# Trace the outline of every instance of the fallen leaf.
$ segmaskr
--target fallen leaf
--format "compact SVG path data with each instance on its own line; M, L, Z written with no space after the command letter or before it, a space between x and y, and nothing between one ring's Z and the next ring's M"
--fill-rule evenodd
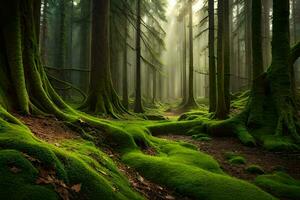
M66 188L60 187L59 187L55 189L58 194L59 192L60 197L64 200L69 200L70 199L69 196L69 192Z
M176 198L172 197L174 196L168 195L164 197L169 200L174 200Z
M78 193L79 191L80 193L81 188L81 184L75 184L77 185L73 185L71 188L72 190Z
M142 176L138 176L138 180L141 182L144 182L144 178Z
M14 173L18 173L22 171L22 170L16 167L17 166L12 166L11 168L10 166L10 171Z

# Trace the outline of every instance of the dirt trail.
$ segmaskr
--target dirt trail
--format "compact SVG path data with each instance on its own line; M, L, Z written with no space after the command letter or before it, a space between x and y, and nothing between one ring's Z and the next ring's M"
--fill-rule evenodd
M119 155L112 151L112 149L105 148L101 148L101 150L108 154L116 163L121 173L123 173L128 179L131 184L132 188L137 191L141 194L147 199L152 200L189 200L189 198L183 197L176 193L150 181L141 176L140 174L130 167L122 163ZM81 139L80 134L72 130L62 122L52 117L38 117L26 116L26 117L15 114L15 116L19 119L26 125L30 128L33 134L40 139L53 144L59 147L61 142L64 140L73 139Z
M227 137L221 138L214 138L210 141L198 141L194 140L189 136L165 135L159 137L163 138L178 141L183 141L191 143L197 146L199 150L208 154L212 156L217 160L224 171L230 175L241 179L248 180L253 180L257 175L250 174L246 172L246 167L252 164L258 165L262 167L266 173L270 173L276 169L283 168L288 174L297 179L300 179L300 153L269 152L265 150L260 147L249 147L242 145L238 139L234 138ZM247 160L246 164L238 165L231 164L226 160L225 155L226 152L235 152L243 156Z

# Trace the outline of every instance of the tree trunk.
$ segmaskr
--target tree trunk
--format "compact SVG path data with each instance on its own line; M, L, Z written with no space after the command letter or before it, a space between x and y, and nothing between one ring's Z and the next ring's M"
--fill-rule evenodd
M271 54L270 29L270 0L264 0L262 1L263 7L263 15L262 13L263 18L262 22L263 30L263 63L264 69L267 69L269 67L271 59Z
M142 102L142 94L141 87L142 89L141 82L141 0L137 0L137 8L136 30L136 75L135 100L135 104L134 111L137 113L143 113L144 111L144 110Z
M0 41L4 41L6 42L1 44L0 56L7 60L6 64L1 64L1 89L4 93L5 101L4 100L5 106L8 110L14 110L26 114L31 113L35 114L50 113L62 119L66 119L70 120L71 117L61 111L66 110L72 113L72 109L66 105L53 89L49 81L41 64L39 53L37 30L36 26L37 24L34 12L34 1L21 1L13 0L5 3L0 9L0 18L6 21L0 21L1 26L0 27L2 33Z
M92 5L92 39L91 72L91 82L88 97L85 103L80 108L95 114L110 115L117 118L121 114L126 112L120 102L119 98L116 93L113 87L112 82L110 70L110 41L109 39L110 35L109 30L110 14L110 1L108 0L103 1L93 0Z
M223 32L223 27L224 23L223 18L224 1L222 0L218 0L218 27L217 56L217 104L215 116L218 119L225 119L227 116L227 112L225 100L224 81L224 56L223 51L224 53Z
M128 29L128 23L126 5L124 2L124 11L123 9L124 15L124 34L123 59L123 76L122 93L123 97L122 100L123 106L127 109L129 108L129 104L128 89L128 57L127 52L128 54L127 47Z
M209 111L211 112L215 112L216 108L216 101L217 97L216 92L216 75L215 56L215 32L214 7L214 0L209 0L209 46Z
M80 27L80 53L79 64L81 69L85 69L86 70L90 69L90 61L91 37L91 29L90 22L91 14L90 16L91 6L91 0L82 0L80 4L81 8L80 15L81 22ZM80 87L83 91L87 92L89 87L89 75L87 72L86 74L82 74L79 78Z
M191 0L189 0L188 10L189 14L189 71L188 90L188 94L187 101L184 107L188 108L193 107L194 107L197 105L194 97L194 68L193 63L194 65L193 50L193 11L192 12L193 1Z
M229 28L229 0L224 0L223 7L223 18L224 22L223 31L223 40L224 44L223 48L224 58L223 56L224 68L224 92L226 109L226 113L228 114L230 110L230 65L230 47Z
M261 75L257 80L252 91L252 96L250 99L248 111L249 112L248 123L247 121L248 127L256 127L254 133L259 133L257 137L262 137L265 146L269 145L268 141L261 135L273 135L273 140L279 137L280 138L284 136L290 136L296 142L300 142L300 138L298 134L299 128L298 122L299 122L295 106L293 89L292 84L290 58L291 53L290 49L289 24L289 0L273 0L273 28L272 51L272 63L266 74ZM278 139L278 143L283 141L282 139ZM263 132L258 132L262 130Z
M48 25L48 15L47 17L48 9L48 0L44 0L43 2L42 21L41 30L40 47L40 51L42 63L45 65L47 65L47 46L46 48L47 43Z
M261 0L253 0L252 3L252 43L253 59L252 57L253 62L252 67L253 65L253 80L254 80L262 74L264 70L263 64L263 60L262 41L262 28L261 23L262 25L262 18L261 20L262 14L262 5Z
M253 77L253 72L252 58L253 52L252 47L253 37L251 33L252 33L252 21L253 23L252 16L252 1L250 0L245 0L245 41L245 60L247 72L248 76L247 75L249 88L252 84ZM257 22L256 20L255 22Z
M186 20L184 16L183 19L183 42L182 46L183 46L182 66L182 77L183 75L182 84L182 88L183 86L182 93L182 105L185 105L187 100L188 95L187 90L187 68L186 64L187 48L187 43L186 36L187 38L186 31Z
M155 69L154 68L152 74L153 72L153 89L152 93L153 91L152 96L152 104L155 105L156 101L157 91L156 87L157 89L157 73Z

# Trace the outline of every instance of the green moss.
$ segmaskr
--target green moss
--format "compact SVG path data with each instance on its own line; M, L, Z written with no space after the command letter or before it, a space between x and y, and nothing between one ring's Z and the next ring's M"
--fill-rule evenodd
M264 174L265 173L262 167L257 165L251 165L247 167L246 170L248 173L253 174Z
M269 132L263 131L267 129L263 129L252 134L258 139L258 140L262 142L264 148L270 151L295 151L300 149L300 146L294 143L294 142L292 139L292 138L285 136L277 136L273 134L269 134L267 133Z
M184 159L175 161L164 157L157 157L144 155L139 152L132 152L123 157L124 161L134 167L147 178L173 189L178 192L193 199L208 199L217 200L221 199L225 200L236 199L236 195L242 200L248 199L254 200L252 199L261 200L274 199L273 197L248 183L219 173L214 173L208 170L205 170L199 166L187 164Z
M237 194L242 199L260 199L265 200L274 198L251 184L225 175L216 161L210 156L198 151L194 148L187 147L182 143L174 142L163 139L156 138L148 134L143 134L143 135L152 147L156 149L158 155L146 155L137 149L128 151L123 154L122 159L124 162L138 170L142 175L151 180L174 190L185 196L187 196L193 199L235 199ZM126 131L130 134L132 132L129 127ZM139 134L137 131L133 131L133 135Z
M76 195L89 199L109 199L113 200L118 199L143 199L140 195L133 191L126 177L120 173L112 160L105 154L98 149L91 143L83 140L73 141L67 141L59 148L43 142L34 137L26 128L17 124L16 125L2 121L0 124L0 199L59 199L58 195L51 184L41 185L36 184L40 168L36 163L29 160L24 155L24 153L33 158L38 160L45 169L54 169L56 179L61 180L70 187L76 184L81 184L81 191ZM18 172L16 173L10 171L10 167L16 167ZM128 147L129 142L125 142L124 148Z
M261 187L272 194L278 197L283 198L287 198L292 200L296 200L300 199L300 181L294 179L285 173L281 172L276 172L276 173L269 175L264 175L258 176L255 180L255 184Z
M195 135L192 135L192 137L194 140L203 141L211 141L211 138L206 134L199 134Z
M242 164L246 164L246 159L243 157L234 152L226 152L225 154L225 158L227 159L229 163L234 164L240 165Z

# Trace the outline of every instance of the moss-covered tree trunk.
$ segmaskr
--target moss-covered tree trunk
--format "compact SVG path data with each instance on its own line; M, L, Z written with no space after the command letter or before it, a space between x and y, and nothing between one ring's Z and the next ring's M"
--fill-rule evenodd
M112 82L110 70L110 42L109 38L110 34L109 32L110 14L110 0L101 1L95 0L92 3L92 38L91 61L91 73L90 77L91 81L90 85L89 92L86 102L80 108L90 112L99 115L110 115L116 117L120 114L126 112L120 102L119 98L116 93L113 87Z
M11 110L18 111L25 114L33 113L37 114L46 113L53 114L62 119L72 119L62 111L67 110L72 112L70 108L64 103L51 86L49 81L40 62L37 32L37 25L35 13L35 1L31 0L24 0L22 1L16 0L4 2L0 9L1 25L0 27L1 31L0 40L1 46L0 50L1 76L0 85L2 104L6 109Z
M289 136L296 142L300 142L300 138L298 133L299 129L299 121L297 111L295 106L295 102L292 84L292 70L290 58L293 51L290 51L289 20L289 0L273 0L273 28L272 51L272 63L267 72L259 76L254 83L254 85L247 110L248 114L247 126L252 129L254 134L259 137L269 134L276 138L276 136L282 137L283 136ZM266 145L268 145L267 141L263 139ZM257 6L253 8L259 9Z

